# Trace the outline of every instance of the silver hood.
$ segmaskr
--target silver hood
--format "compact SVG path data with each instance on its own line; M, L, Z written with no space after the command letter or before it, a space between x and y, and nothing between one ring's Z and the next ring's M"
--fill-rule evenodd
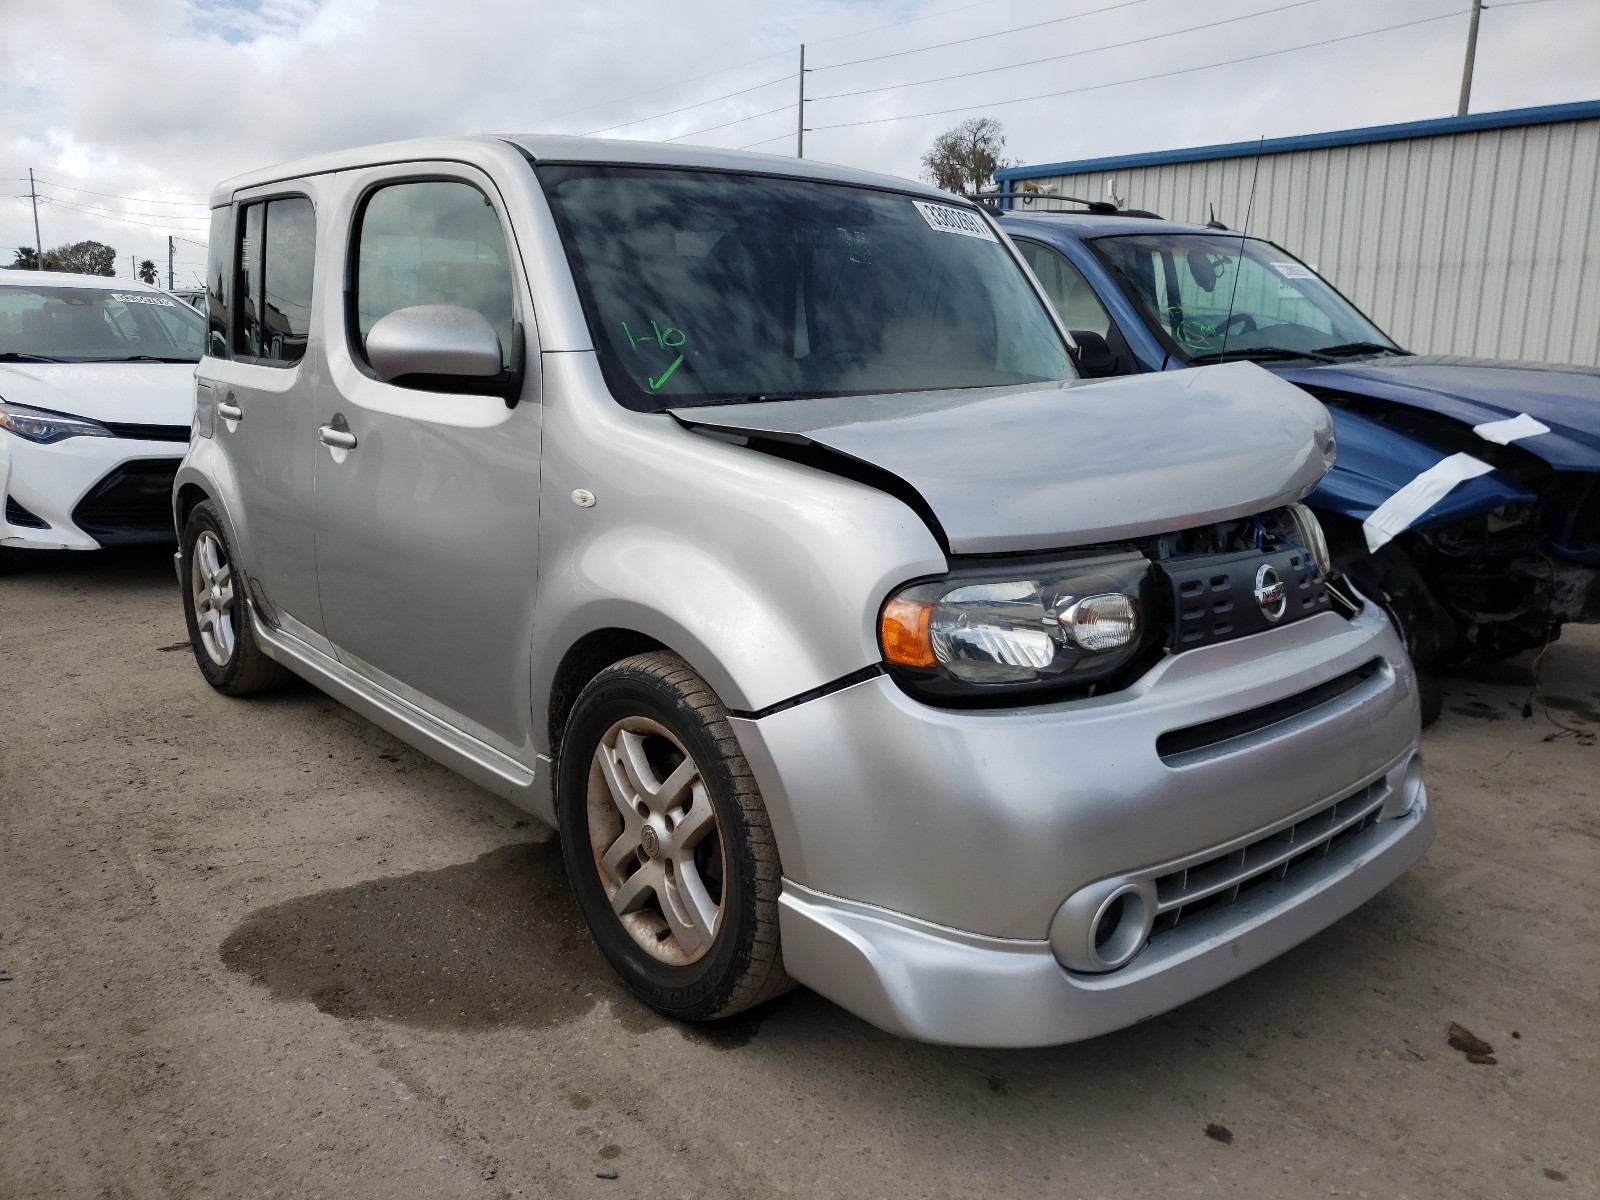
M914 491L940 526L951 554L983 554L1064 548L1153 534L1242 516L1300 499L1314 489L1333 462L1330 415L1317 400L1252 363L1237 363L1168 373L1008 388L759 402L674 409L672 415L691 428L795 447L817 447L891 475Z

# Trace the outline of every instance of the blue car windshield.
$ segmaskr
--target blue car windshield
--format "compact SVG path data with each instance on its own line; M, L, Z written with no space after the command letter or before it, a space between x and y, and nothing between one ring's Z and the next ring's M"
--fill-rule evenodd
M1392 341L1311 268L1269 242L1222 233L1159 233L1095 238L1089 244L1116 273L1138 303L1146 320L1191 363L1240 358L1341 357L1361 353L1400 352Z
M166 294L146 290L48 285L8 280L0 284L0 357L36 361L79 362L162 361L198 363L204 348L204 320L193 308Z
M968 206L883 190L774 177L691 170L540 163L537 173L555 214L609 389L627 407L648 411L697 404L1025 384L1074 378L1066 346L1023 270L983 218Z

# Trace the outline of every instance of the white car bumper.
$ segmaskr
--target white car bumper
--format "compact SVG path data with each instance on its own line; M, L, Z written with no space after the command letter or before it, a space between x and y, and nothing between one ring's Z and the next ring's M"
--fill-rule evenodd
M41 445L0 430L0 547L47 549L96 549L104 546L171 542L174 538L170 501L171 482L187 443L116 437L76 437Z

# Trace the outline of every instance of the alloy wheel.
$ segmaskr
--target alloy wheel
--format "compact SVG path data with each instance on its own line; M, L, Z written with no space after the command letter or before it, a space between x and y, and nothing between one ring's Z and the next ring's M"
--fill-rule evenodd
M216 533L206 528L198 535L191 553L191 583L196 623L202 647L213 663L220 667L226 667L233 656L237 641L234 613L234 591L232 571L224 545Z
M709 951L722 922L726 865L714 807L701 771L678 738L663 725L639 715L615 722L598 742L591 765L587 801L590 844L602 887L624 929L642 949L665 964L682 966L695 962Z

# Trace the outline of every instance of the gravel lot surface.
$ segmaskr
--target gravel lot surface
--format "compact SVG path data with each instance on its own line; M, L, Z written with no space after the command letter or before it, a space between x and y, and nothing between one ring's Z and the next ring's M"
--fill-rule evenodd
M1525 660L1450 683L1444 720L1424 738L1440 840L1416 869L1342 923L1245 980L1132 1030L1074 1046L1031 1052L970 1052L897 1041L805 991L743 1019L705 1030L678 1029L641 1008L614 983L582 929L546 831L304 685L245 702L213 695L192 664L169 558L127 553L36 562L0 578L0 1196L636 1197L1165 1196L1575 1197L1600 1195L1599 987L1600 751L1584 733L1600 730L1600 629L1578 630L1550 650L1532 718L1520 715L1530 680Z

